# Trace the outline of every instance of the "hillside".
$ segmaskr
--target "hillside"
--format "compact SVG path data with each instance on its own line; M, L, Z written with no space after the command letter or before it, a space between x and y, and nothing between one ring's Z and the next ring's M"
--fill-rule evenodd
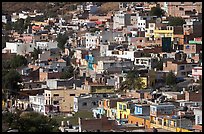
M64 12L66 12L70 10L68 9L72 9L73 6L84 3L82 2L6 2L2 2L2 13L6 13L10 14L14 12L21 12L22 10L27 11L31 11L35 10L46 13L47 12L51 12L58 13L62 12L60 11L63 7ZM119 2L100 2L98 3L102 4L99 11L101 12L99 13L108 13L109 11L113 11L118 10L119 7L118 6ZM54 3L54 7L53 4L53 3ZM95 3L97 3L96 1Z

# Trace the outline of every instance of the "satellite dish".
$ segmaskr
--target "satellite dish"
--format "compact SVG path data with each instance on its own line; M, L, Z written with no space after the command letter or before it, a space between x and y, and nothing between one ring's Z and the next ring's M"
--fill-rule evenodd
M161 18L157 18L156 21L156 23L161 23Z

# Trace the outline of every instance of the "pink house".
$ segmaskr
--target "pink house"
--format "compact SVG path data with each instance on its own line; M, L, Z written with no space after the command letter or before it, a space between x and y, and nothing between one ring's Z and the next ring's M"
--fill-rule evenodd
M19 39L23 40L24 43L31 43L33 39L33 36L29 34L23 34L23 36L18 38Z
M202 77L202 67L194 67L192 70L192 75L195 81L200 80Z

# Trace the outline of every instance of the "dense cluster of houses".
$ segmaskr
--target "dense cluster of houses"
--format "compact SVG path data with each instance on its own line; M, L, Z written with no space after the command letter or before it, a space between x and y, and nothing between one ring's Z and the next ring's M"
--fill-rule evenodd
M38 48L42 50L42 54L38 54L38 59L34 61L31 58L28 65L17 69L23 78L24 89L21 90L22 96L14 103L18 108L25 109L29 106L35 111L47 115L55 113L72 113L85 110L93 112L94 119L79 119L79 131L142 131L153 127L163 129L167 131L179 132L202 131L202 90L188 90L190 86L194 87L202 77L202 2L157 2L166 13L166 15L160 18L156 16L150 16L149 11L157 4L149 2L123 2L119 3L119 11L109 12L108 14L98 15L95 14L100 7L88 1L86 4L77 6L77 12L73 14L72 20L68 21L63 18L49 18L43 22L32 21L32 27L29 27L22 35L13 30L9 34L15 39L6 43L6 47L2 51L2 59L9 59L16 55L22 55L28 58L34 50ZM116 93L125 79L127 72L135 68L141 72L139 76L145 84L143 89L135 91L127 90L127 93ZM179 85L180 91L172 91L170 87L166 87L161 81L165 79L166 75L169 71L173 71L177 78L184 79L191 82ZM33 17L44 14L35 11L31 13L23 11L20 13L14 13L9 17L2 14L2 23L6 23L9 21L15 22L19 18L26 19L28 16ZM60 79L65 70L69 68L68 63L68 57L74 51L71 62L74 67L74 73L77 69L79 74L68 79ZM72 33L68 37L64 52L62 52L58 47L56 39L59 33L63 34L68 31ZM168 16L179 17L185 19L186 23L181 26L168 26ZM153 70L155 73L155 81L150 81L149 72ZM157 68L158 64L162 61L162 69ZM54 25L48 28L51 21ZM88 30L93 28L98 29L94 31ZM157 89L152 89L153 84ZM11 105L9 101L5 104Z

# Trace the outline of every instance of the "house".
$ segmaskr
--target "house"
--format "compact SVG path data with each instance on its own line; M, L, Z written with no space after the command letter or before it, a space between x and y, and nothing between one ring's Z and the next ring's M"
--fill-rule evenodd
M74 110L75 112L83 110L87 110L88 111L93 109L94 108L98 107L98 102L101 98L102 100L102 96L92 94L90 95L83 95L74 97Z
M65 87L69 88L67 87L73 87L74 79L72 76L71 78L67 79L47 79L46 82L46 86L50 89L56 89Z
M195 67L193 68L192 69L192 77L193 77L195 82L202 79L202 67Z
M53 49L46 50L42 50L42 54L38 54L38 60L41 61L48 61L49 59L53 60L60 59L60 53L58 48L51 48Z
M149 40L153 40L164 37L170 37L171 39L171 41L173 41L174 29L174 27L172 26L167 26L163 24L151 23L149 23L148 26L148 28L146 28L145 33L145 37L149 38Z
M122 11L119 11L115 13L113 17L113 29L121 29L123 27L131 24L131 15L129 14L127 14Z
M77 90L71 89L64 89L60 88L62 89L48 89L44 90L45 109L45 113L48 114L50 112L63 112L68 113L66 112L71 112L73 111L74 103L74 98L75 96L79 96L81 94L89 93L89 91L87 90L75 89Z
M139 58L135 58L134 63L134 65L138 66L143 67L150 70L155 68L156 66L157 61L156 63L157 59L156 58L148 57L141 57Z
M23 43L19 41L20 42L6 42L6 48L5 46L4 50L10 50L11 53L15 53L19 55L24 55L34 51L34 44L30 43L26 44L28 43Z
M101 73L110 68L117 67L123 67L124 68L129 67L133 67L133 62L132 61L124 60L98 60L97 72Z
M155 122L155 123L159 121L159 117L164 116L171 116L175 114L175 106L171 104L168 104L162 103L160 104L154 104L150 105L150 120L151 122Z
M185 99L185 94L182 92L183 93L179 92L162 92L162 95L166 96L168 99L181 100Z
M99 41L100 41L99 37L99 33L95 32L96 33L86 33L85 36L85 44L86 48L89 48L87 49L91 48L94 49L92 48L97 48L99 45Z
M49 70L47 67L46 69L40 68L39 71L39 80L41 81L45 81L49 79L60 79L61 75L62 77L62 72L58 72L50 71Z
M133 102L134 101L127 101L125 102L117 102L117 112L116 119L119 120L124 119L128 119L128 117L130 114L131 113L135 112L134 111L135 106Z
M149 116L150 114L150 105L148 104L135 104L135 108L134 113L136 115L140 115Z
M168 62L164 62L163 65L163 71L173 71L177 77L187 77L187 75L192 73L192 68L198 66L198 63L190 63L182 62L170 61L166 61Z
M146 100L152 99L151 90L145 89L141 89L143 90L131 91L127 92L126 95L127 96L129 96L142 99L148 99Z
M183 92L185 93L185 100L190 101L202 101L202 90L197 91L196 92L194 91L187 91Z
M85 82L84 89L90 90L90 94L91 93L95 94L94 93L109 94L114 94L114 86L110 86L102 84L95 83L91 83Z
M196 12L199 13L203 11L201 11L202 9L201 2L166 2L167 11L167 15L169 16L180 17L187 15L186 12L187 11L192 11L196 13Z
M187 54L188 58L191 58L193 54L200 53L202 52L202 40L201 42L199 41L200 42L194 41L189 41L189 44L184 44L184 47L183 52ZM200 44L197 44L198 43Z
M100 131L104 132L102 131L107 131L107 132L116 128L117 124L115 120L109 120L107 117L103 116L102 118L96 119L85 119L79 118L79 132L84 132L88 131L95 132Z
M106 112L103 107L96 107L98 108L93 108L92 111L93 113L93 117L98 118L99 118L106 114Z
M128 122L129 124L133 124L139 126L145 126L146 130L148 128L150 128L150 120L149 116L139 115L130 114L128 117Z
M112 97L110 98L106 98L99 101L99 107L105 108L104 109L107 117L108 117L112 119L116 119L117 111L117 102L129 101L132 99L130 98L118 98Z
M122 50L107 50L106 52L106 56L114 56L118 58L127 59L131 59L129 60L134 61L134 59L137 55L138 51L134 51L126 50L128 51Z
M38 94L35 96L29 96L29 103L35 112L44 113L45 111L44 99L44 95L38 95Z
M50 42L40 41L42 42L36 42L36 43L35 47L38 48L39 47L41 49L46 50L44 49L48 50L54 48L58 48L57 43L58 42L52 42L48 41Z

